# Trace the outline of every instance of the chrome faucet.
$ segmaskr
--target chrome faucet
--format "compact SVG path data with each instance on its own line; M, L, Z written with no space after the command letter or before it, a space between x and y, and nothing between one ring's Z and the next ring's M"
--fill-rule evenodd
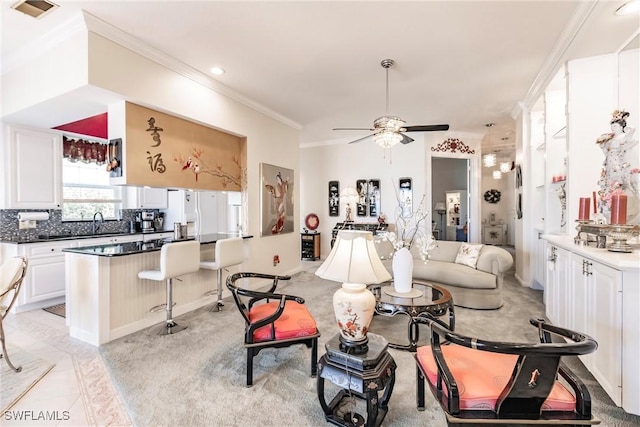
M104 222L104 218L102 213L100 212L95 212L93 216L92 231L93 234L95 234L99 231L100 227ZM100 220L98 224L95 217L99 216Z

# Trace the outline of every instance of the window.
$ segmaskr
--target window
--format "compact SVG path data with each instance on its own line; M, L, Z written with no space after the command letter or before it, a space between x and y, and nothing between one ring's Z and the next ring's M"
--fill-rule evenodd
M118 214L122 206L122 191L121 187L109 185L109 173L105 170L105 166L94 163L86 163L81 161L73 162L66 159L63 162L63 198L62 219L68 221L91 220L95 212L101 212L105 219L118 219Z

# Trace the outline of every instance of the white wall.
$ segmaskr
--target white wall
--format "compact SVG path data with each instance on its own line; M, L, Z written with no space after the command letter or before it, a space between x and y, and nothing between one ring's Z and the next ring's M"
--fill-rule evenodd
M211 88L93 32L88 32L85 44L74 39L73 48L65 50L65 58L83 58L88 64L87 87L98 88L97 92L105 92L118 95L120 99L128 101L216 128L247 138L247 154L246 191L243 195L245 231L255 237L247 241L249 257L244 270L278 274L290 274L300 270L300 240L298 232L260 238L260 163L265 162L294 170L294 230L300 230L299 188L300 174L298 129L289 123L284 123L216 91ZM13 96L6 109L13 112L22 109L37 119L39 102L55 106L56 95L61 99L66 96L70 88L64 73L64 57L45 54L35 60L11 71L10 75L3 75L3 88L7 88L7 82L22 87L41 87L35 80L42 81L42 73L35 75L31 69L34 63L42 70L63 70L47 76L46 100L34 97L27 98L32 105ZM273 255L279 255L280 264L272 266ZM105 99L104 112L114 98Z
M431 223L432 217L431 174L431 147L454 135L441 132L421 134L411 134L415 141L406 145L397 145L390 150L384 150L371 140L367 140L354 144L321 145L303 147L300 152L300 167L304 172L301 191L301 217L303 218L309 213L316 213L321 221L317 231L321 232L321 252L323 259L330 252L331 231L335 224L344 220L344 205L341 201L341 212L339 217L329 217L328 212L328 181L339 180L341 190L346 186L354 186L357 179L381 179L381 212L385 214L389 223L395 223L395 210L398 204L396 194L399 177L412 177L414 209L424 194L427 208L430 213L427 224ZM471 147L479 147L480 136L457 136ZM376 218L354 216L355 222L375 222ZM479 177L472 177L475 195L479 192ZM472 157L477 164L478 150L475 155L450 155L459 158ZM478 217L479 208L474 209ZM439 218L436 213L433 218Z

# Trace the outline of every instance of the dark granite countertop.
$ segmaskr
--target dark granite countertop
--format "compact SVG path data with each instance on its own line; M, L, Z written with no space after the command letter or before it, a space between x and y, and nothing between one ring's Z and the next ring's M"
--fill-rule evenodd
M80 240L98 238L124 236L132 236L137 235L141 236L172 232L173 234L173 230L161 230L159 231L127 233L109 233L87 234L74 234L70 233L56 234L45 234L34 236L16 237L0 239L0 243L14 243L18 244L39 243L56 241L75 240Z
M202 235L180 240L175 240L171 238L151 240L144 242L136 242L116 243L104 245L87 246L72 248L66 248L61 251L66 252L88 255L103 256L113 257L111 256L120 256L151 252L160 250L162 245L178 241L198 240L202 244L211 244L221 240L236 237L241 237L245 239L252 238L252 235L243 235L236 233L214 233L212 234Z

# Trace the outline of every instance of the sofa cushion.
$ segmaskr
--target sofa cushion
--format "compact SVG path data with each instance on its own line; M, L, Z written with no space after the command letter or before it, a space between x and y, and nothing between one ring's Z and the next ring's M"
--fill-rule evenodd
M470 267L476 269L477 262L483 245L481 244L474 244L462 243L456 256L455 263L465 265Z
M414 262L413 274L413 278L417 280L429 280L433 281L461 287L483 289L495 289L497 286L497 277L493 274L474 269L465 265L448 262L430 260L426 263L419 261Z

